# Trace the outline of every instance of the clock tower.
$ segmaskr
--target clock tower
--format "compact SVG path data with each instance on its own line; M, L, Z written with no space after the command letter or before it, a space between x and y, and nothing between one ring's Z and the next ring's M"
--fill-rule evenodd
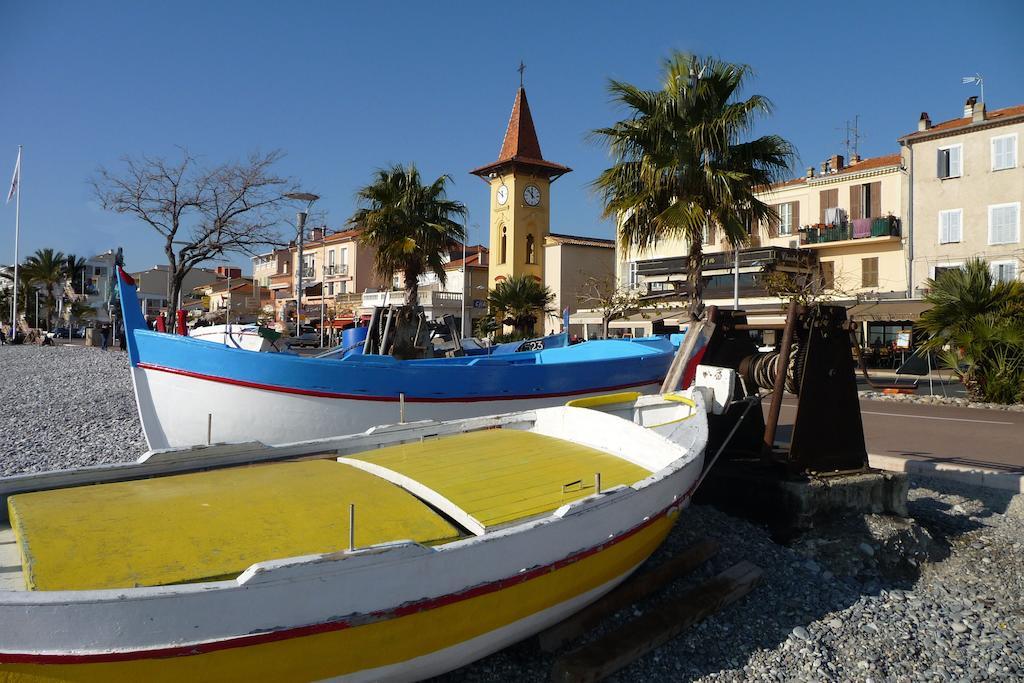
M499 281L512 276L528 275L544 282L544 244L550 229L550 186L557 178L571 171L568 167L548 161L543 158L523 85L518 89L498 159L494 162L471 171L489 184L490 200L489 245L489 287L493 288Z

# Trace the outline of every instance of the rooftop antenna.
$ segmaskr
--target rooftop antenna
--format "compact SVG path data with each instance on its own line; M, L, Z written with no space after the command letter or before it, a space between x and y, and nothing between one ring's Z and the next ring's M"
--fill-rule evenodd
M962 84L966 85L971 84L977 84L980 88L980 98L982 102L985 102L984 89L984 77L979 73L974 74L976 75L962 77Z
M522 88L524 83L524 79L523 75L526 67L521 59L518 69L517 69L520 75L520 87Z
M858 154L858 146L859 140L862 136L859 132L859 114L856 114L851 127L851 122L847 120L843 129L836 129L845 131L845 139L844 143L847 159L854 159Z

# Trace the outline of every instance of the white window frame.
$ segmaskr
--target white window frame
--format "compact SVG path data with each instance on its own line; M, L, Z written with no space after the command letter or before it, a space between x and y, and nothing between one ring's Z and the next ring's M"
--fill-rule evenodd
M950 261L952 262L947 262L932 264L930 268L930 276L933 281L936 277L936 268L942 268L946 269L955 268L965 269L966 261Z
M788 236L793 234L792 225L793 217L792 204L788 202L785 202L779 205L779 236Z
M990 271L994 281L998 282L1002 281L998 279L997 271L998 267L1008 264L1014 266L1014 275L1013 280L1019 279L1020 270L1018 261L1013 259L1004 259L1000 260L995 260L990 262Z
M1020 214L1021 202L1011 202L1009 203L988 205L988 245L1015 244L1020 243ZM993 241L992 228L993 211L999 209L1004 209L1007 208L1016 208L1016 221L1014 227L1014 236L1012 240L995 242Z
M963 239L963 208L940 210L938 213L937 240L939 245L946 244L955 244L960 243ZM948 214L957 214L959 218L958 225L958 239L943 241L943 217Z
M991 169L993 172L1003 170L1007 170L1016 168L1018 164L1017 157L1018 137L1016 133L997 136L993 136L990 140L991 162ZM1012 152L1010 164L1006 166L996 167L996 145L997 141L1005 140L1012 139L1011 150Z
M638 261L628 261L628 268L627 283L630 290L634 289L639 286L638 271Z
M939 152L957 149L958 153L958 161L959 163L956 175L951 170L950 174L946 176L939 176L940 179L950 179L963 177L963 165L964 161L963 156L963 147L962 143L961 143L939 147L937 151Z

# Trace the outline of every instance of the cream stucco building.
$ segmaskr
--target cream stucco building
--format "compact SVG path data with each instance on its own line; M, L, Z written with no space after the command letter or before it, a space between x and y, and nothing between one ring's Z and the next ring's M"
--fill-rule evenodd
M557 234L548 234L545 246L545 264L544 281L555 296L551 306L551 313L545 317L545 334L561 333L563 325L563 313L567 308L571 314L584 307L579 299L591 280L601 290L614 285L615 251L615 240ZM586 336L582 323L571 323L568 331L579 336Z
M966 101L961 117L933 124L927 113L922 113L916 131L900 138L903 162L907 172L904 181L912 239L908 251L913 294L919 295L926 289L926 281L946 269L960 267L972 256L988 260L995 276L1001 279L1020 279L1023 252L1021 241L1021 208L1024 203L1024 168L1021 145L1024 138L1024 105L989 111L973 97Z

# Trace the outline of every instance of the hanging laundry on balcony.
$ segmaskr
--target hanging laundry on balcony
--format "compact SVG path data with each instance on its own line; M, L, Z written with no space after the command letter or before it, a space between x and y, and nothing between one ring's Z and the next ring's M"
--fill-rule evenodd
M825 215L825 223L829 225L834 225L839 226L845 222L845 212L842 208L836 207L826 208Z
M854 239L864 238L872 236L872 225L873 219L869 218L861 218L852 220L853 231L852 229Z

